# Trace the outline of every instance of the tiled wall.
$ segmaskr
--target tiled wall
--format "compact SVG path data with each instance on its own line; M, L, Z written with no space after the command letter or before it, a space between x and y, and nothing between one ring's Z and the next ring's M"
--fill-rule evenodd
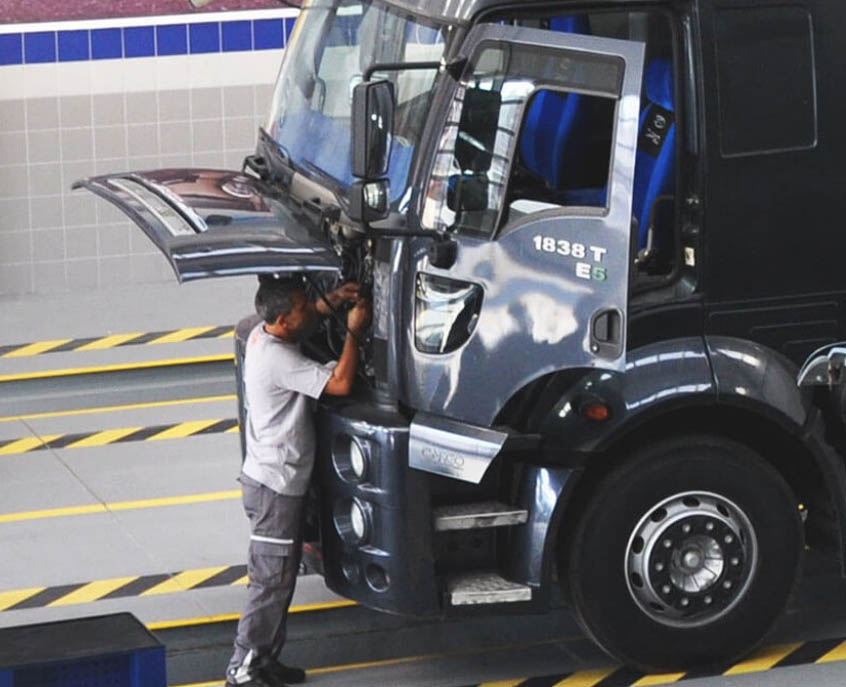
M257 127L264 123L281 55L294 18L289 10L204 16L202 22L175 18L124 20L130 25L85 27L74 21L47 31L40 25L4 27L0 39L0 296L24 293L49 293L108 288L115 285L173 280L171 269L143 234L111 205L85 191L70 192L71 182L91 175L124 170L180 166L239 168L243 157L253 151Z

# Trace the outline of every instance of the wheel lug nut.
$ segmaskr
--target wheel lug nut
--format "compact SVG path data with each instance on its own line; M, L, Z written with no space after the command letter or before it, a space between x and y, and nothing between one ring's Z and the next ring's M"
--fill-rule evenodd
M665 539L663 542L663 546L666 548L671 548L672 546L672 541L669 539Z
M661 562L659 562L655 564L655 570L659 572L663 572L665 565Z
M731 588L732 587L732 583L730 580L726 580L723 584L723 588L727 590Z
M668 585L664 585L662 588L662 592L666 595L670 594L671 590L671 587Z
M724 538L725 543L727 544L731 544L734 540L733 536L731 534L727 534Z
M689 600L686 598L682 598L680 602L680 605L683 607L687 607L689 604Z
M704 598L704 602L706 605L710 605L712 602L712 597L710 596L705 596Z
M705 526L705 529L708 531L712 531L714 528L714 524L711 522L707 522Z
M740 564L739 558L735 557L732 557L730 560L730 564L733 566L736 566Z
M682 527L682 531L686 534L690 533L691 529L691 528L690 524L684 524Z

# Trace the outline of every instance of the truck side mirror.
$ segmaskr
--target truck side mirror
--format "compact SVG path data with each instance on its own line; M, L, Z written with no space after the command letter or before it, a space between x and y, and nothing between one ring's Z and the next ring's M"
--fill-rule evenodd
M355 177L368 180L381 178L387 175L392 143L394 108L394 86L392 82L384 80L362 82L353 88L352 119L353 144L352 157L352 172Z
M349 195L349 205L347 214L352 221L365 224L386 218L388 214L388 199L389 189L388 180L384 179L376 181L370 181L358 180L351 185Z

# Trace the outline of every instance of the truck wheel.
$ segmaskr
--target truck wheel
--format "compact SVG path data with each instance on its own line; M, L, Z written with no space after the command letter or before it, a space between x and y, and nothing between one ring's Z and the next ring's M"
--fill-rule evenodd
M689 435L648 446L601 480L581 517L570 544L567 566L568 589L578 620L599 645L622 662L646 671L717 666L742 656L760 642L783 609L797 579L803 550L803 532L796 499L780 474L746 446L714 437Z

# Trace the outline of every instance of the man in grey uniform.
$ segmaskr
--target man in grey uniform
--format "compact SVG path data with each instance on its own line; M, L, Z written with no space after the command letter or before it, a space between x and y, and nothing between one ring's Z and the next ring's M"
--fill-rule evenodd
M352 391L358 358L357 336L366 328L370 315L368 303L358 300L358 284L348 283L326 297L332 307L346 301L357 301L347 316L348 333L338 362L321 365L302 354L299 343L311 333L319 315L329 313L329 305L323 301L314 304L307 296L300 281L263 279L255 298L256 311L263 321L251 331L247 341L243 374L246 410L246 455L240 477L244 507L251 525L248 565L249 583L247 601L238 625L234 652L227 669L227 686L282 687L287 683L303 682L305 671L279 663L278 656L285 640L287 612L293 593L301 555L301 525L303 509L315 457L315 433L313 415L315 400L324 394L343 396Z

